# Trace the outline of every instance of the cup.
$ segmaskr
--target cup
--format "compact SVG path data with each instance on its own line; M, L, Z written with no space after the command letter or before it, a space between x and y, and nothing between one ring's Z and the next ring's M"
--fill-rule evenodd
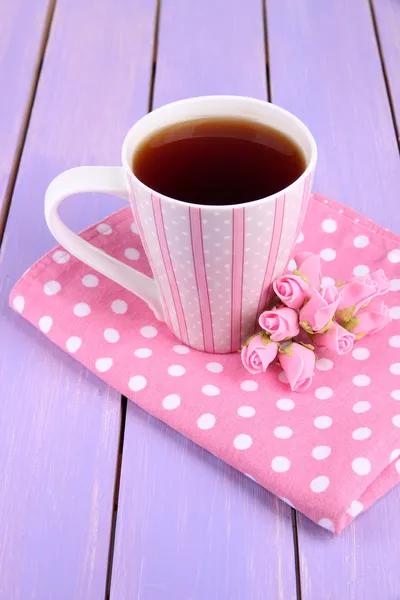
M256 328L258 316L266 304L273 280L284 272L304 220L316 165L317 149L313 136L304 124L292 114L276 105L252 98L232 96L209 96L183 100L166 105L144 116L128 132L122 146L122 167L113 166L101 167L82 166L63 172L50 183L45 196L45 217L51 233L68 252L139 297L148 304L158 319L164 321L177 338L190 347L212 353L236 352ZM133 156L143 141L160 129L188 120L221 117L240 117L271 126L290 137L303 151L306 161L306 169L294 183L274 195L244 204L231 206L194 205L161 195L143 184L132 170ZM149 277L103 252L71 231L60 219L57 208L66 197L83 192L101 192L121 197L130 203L137 228L154 277Z

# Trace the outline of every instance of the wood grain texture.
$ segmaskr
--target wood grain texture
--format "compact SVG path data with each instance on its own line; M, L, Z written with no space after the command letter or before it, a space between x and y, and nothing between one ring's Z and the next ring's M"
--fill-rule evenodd
M309 0L294 5L287 0L267 0L267 12L272 100L297 114L309 126L317 141L319 152L317 172L314 187L317 191L340 200L395 231L400 232L400 213L394 210L400 191L400 160L368 0L338 0L334 2L319 3Z
M136 598L143 600L217 600L264 600L268 598L288 600L296 597L294 555L290 509L256 484L128 402L111 592L111 599ZM266 98L266 77L262 6L258 0L249 0L187 2L183 0L162 0L154 102L155 107L185 97L215 93L240 94Z
M400 215L398 209L400 186L400 164L396 139L368 2L363 0L339 0L322 4L309 0L295 4L278 0L267 0L267 8L272 99L295 113L307 123L317 139L320 154L317 169L316 190L345 202L400 234ZM298 514L302 600L345 600L394 599L400 597L400 581L396 574L400 558L400 523L398 517L400 490L396 488L356 521L338 537L333 537Z
M399 137L400 125L400 2L397 0L372 0L373 11L375 16L377 29L389 88L392 101L392 105L395 119L397 126L397 134Z
M147 0L122 0L116 4L113 0L58 0L56 11L8 220L0 269L0 372L1 390L0 429L2 433L0 448L0 600L47 600L104 599L120 426L120 396L51 344L7 307L8 296L13 283L33 262L54 245L43 218L43 199L46 186L57 173L76 164L119 163L122 138L134 120L146 112L150 85L155 3ZM94 222L121 205L120 201L104 196L76 198L63 211L68 222L77 230Z
M50 0L39 0L28 3L24 0L16 0L12 2L0 1L0 137L1 141L0 150L0 231L3 218L3 213L7 188L9 184L12 168L18 149L25 120L36 69L40 55L41 40L46 27L46 19Z

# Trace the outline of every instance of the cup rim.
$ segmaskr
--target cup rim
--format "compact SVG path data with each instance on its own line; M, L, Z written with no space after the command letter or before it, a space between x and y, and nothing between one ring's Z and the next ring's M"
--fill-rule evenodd
M231 95L209 95L205 96L198 96L171 102L164 105L146 114L130 128L124 139L122 147L122 163L137 186L143 189L148 193L152 194L156 194L168 203L200 208L203 210L232 210L232 208L242 208L246 206L254 206L264 203L270 203L280 196L286 195L303 179L314 172L318 156L317 145L311 132L301 119L289 111L273 103L252 97ZM264 106L270 106L274 110L284 116L291 121L304 132L310 144L311 152L310 158L306 167L298 178L288 186L268 196L258 199L238 204L222 205L214 204L216 205L197 204L180 200L163 194L154 190L139 179L135 174L128 160L128 149L138 123L146 119L150 119L164 110L169 107L174 106L178 108L183 105L200 103L201 101L220 100L231 100L233 99L247 102Z

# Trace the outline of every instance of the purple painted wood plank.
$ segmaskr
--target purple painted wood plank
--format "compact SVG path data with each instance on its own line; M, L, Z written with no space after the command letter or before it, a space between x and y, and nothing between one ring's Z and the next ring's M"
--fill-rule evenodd
M136 598L143 600L195 600L212 599L249 600L267 598L287 600L296 596L294 558L290 509L259 486L167 427L129 403L126 423L111 593L111 599ZM155 106L188 96L216 93L241 94L266 98L266 82L262 6L258 0L249 0L187 2L183 0L164 0L162 4L154 101Z
M381 48L385 67L389 85L393 108L397 125L397 130L399 133L400 125L400 73L399 69L400 61L400 4L398 0L373 0L373 5Z
M0 227L1 227L3 207L5 195L23 124L38 59L42 36L45 29L47 10L51 0L38 0L34 2L27 2L23 0L16 0L12 2L1 2L0 7L0 136L1 141L0 150Z
M0 369L1 391L0 429L2 433L0 448L0 599L25 599L32 598L66 600L104 598L120 425L120 396L44 339L39 333L8 309L7 300L11 287L19 275L54 244L43 218L43 197L47 184L61 170L83 163L119 163L122 138L132 122L147 111L156 2L145 0L121 0L117 5L111 0L58 0L57 7L6 230L0 274ZM66 216L73 227L80 228L101 218L121 204L105 196L74 200L66 209Z
M316 181L316 190L343 201L399 233L400 225L398 202L400 187L400 161L368 2L363 0L339 0L329 3L318 3L310 0L285 6L278 0L267 0L268 28L272 99L297 114L307 123L317 139L320 155ZM302 516L298 514L302 600L319 600L327 598L359 600L400 597L400 583L397 574L400 557L400 526L398 515L400 491L397 487L335 539Z
M393 209L398 201L400 187L400 162L382 70L369 7L368 0L339 0L327 3L317 3L309 0L293 5L277 0L267 0L267 8L272 100L294 112L305 121L315 136L320 151L315 186L316 190L346 203L395 231L400 232L400 212Z

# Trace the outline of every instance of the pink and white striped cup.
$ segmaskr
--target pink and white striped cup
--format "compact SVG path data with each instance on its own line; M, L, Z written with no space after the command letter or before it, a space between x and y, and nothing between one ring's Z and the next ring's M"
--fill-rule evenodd
M206 352L227 353L237 351L245 340L254 330L258 314L265 306L271 282L284 271L304 219L316 164L317 152L315 141L306 126L292 114L272 104L252 98L229 96L211 96L194 98L171 103L148 114L136 123L127 134L122 147L122 167L79 167L64 172L53 180L46 192L45 215L50 230L58 242L71 254L141 298L184 344ZM291 137L303 151L306 158L306 169L294 183L277 194L241 205L229 206L192 205L158 194L138 180L131 168L133 156L141 142L157 130L183 121L218 116L236 116L269 125ZM83 192L102 192L120 196L130 202L139 234L154 275L153 279L111 257L77 236L59 219L58 206L68 196Z

